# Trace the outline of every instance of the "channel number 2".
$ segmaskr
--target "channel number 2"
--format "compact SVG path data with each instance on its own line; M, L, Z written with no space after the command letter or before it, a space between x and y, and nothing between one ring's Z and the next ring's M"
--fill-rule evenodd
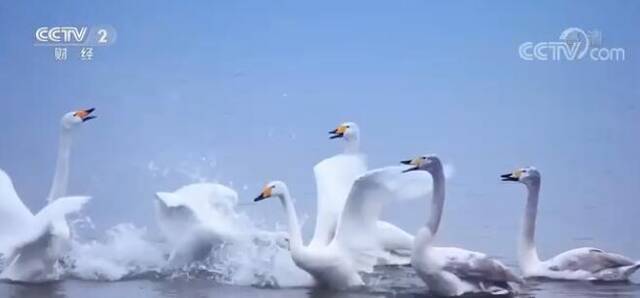
M97 31L98 37L98 43L107 43L108 41L107 36L108 38L108 31L105 29L100 29Z

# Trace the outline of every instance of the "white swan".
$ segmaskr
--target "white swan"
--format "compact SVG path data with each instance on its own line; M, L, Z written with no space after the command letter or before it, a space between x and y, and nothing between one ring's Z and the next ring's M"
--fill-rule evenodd
M388 253L382 248L382 240L379 234L377 220L385 201L394 197L393 188L386 182L400 175L400 170L382 169L368 172L357 179L351 188L333 236L325 246L319 244L304 246L295 209L287 187L283 182L277 181L268 184L254 201L259 201L272 197L279 198L287 214L288 221L291 257L296 265L313 276L318 285L339 289L349 287L365 285L358 272L370 272L378 260L385 257Z
M211 249L224 243L231 244L252 243L256 239L273 239L284 246L286 242L284 233L270 232L257 229L241 214L236 212L238 197L237 192L226 186L215 183L196 183L184 186L173 192L156 192L156 220L160 230L170 245L169 265L173 267L179 267L193 262L202 260L209 256Z
M425 226L418 231L414 244L411 262L413 267L432 292L444 296L458 296L469 293L477 293L503 295L512 293L513 289L510 283L522 284L523 280L500 262L489 257L485 254L454 247L434 247L432 244L440 224L445 198L445 177L442 164L439 158L433 155L428 155L401 162L413 166L404 172L419 170L428 171L433 176L433 197L431 202L429 218Z
M90 115L94 109L89 109L68 113L63 116L61 122L61 131L56 169L52 185L47 200L48 204L34 216L19 198L10 178L4 171L0 170L0 215L3 219L3 223L0 227L0 250L6 265L0 278L16 281L38 281L54 279L58 277L57 262L65 254L69 247L70 232L65 218L67 214L78 212L89 199L88 197L65 197L68 181L71 135L74 129L82 123L96 117Z
M329 132L331 139L343 139L345 143L344 153L323 160L314 167L318 196L317 201L317 216L315 230L309 246L326 246L333 237L338 221L346 202L347 196L356 178L365 173L367 169L366 158L360 151L360 128L355 122L346 122L341 124L335 129ZM376 223L377 234L385 250L391 253L377 262L380 264L408 264L410 260L410 254L413 242L413 236L392 224L381 220Z
M234 208L238 200L237 192L223 185L211 183L197 183L182 187L174 192L156 192L156 220L160 230L171 245L171 253L169 257L169 263L173 266L179 266L207 258L213 246L235 238L239 233L233 221Z
M622 255L609 253L597 248L586 247L569 250L545 261L539 259L534 240L537 209L541 178L539 171L532 167L519 169L501 176L503 181L515 181L524 184L527 188L528 193L526 206L519 246L518 256L521 269L525 277L537 277L568 280L587 280L620 281L627 280L629 276L640 268L640 261L634 261Z

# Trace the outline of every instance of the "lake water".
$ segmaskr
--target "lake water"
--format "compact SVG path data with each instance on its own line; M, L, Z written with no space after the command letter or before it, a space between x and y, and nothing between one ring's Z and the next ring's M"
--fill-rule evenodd
M196 298L217 297L262 297L266 298L275 297L432 297L426 294L426 289L409 267L384 268L374 274L366 276L367 287L345 291L336 291L308 288L265 288L236 286L221 284L209 279L137 279L115 282L105 282L74 280L36 284L4 283L0 284L0 297L23 298L40 298L44 297L67 298L85 297L98 298L129 297L192 297ZM634 283L605 283L541 281L530 281L526 289L522 290L518 297L539 297L544 298L567 297L640 297L640 284Z

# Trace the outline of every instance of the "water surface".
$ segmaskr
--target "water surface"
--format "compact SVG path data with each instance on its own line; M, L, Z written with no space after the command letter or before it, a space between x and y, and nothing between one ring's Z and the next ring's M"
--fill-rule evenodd
M115 282L109 282L70 280L40 284L0 283L0 297L23 298L40 298L44 297L67 298L83 298L90 294L92 298L135 297L160 297L164 298L185 297L203 298L212 297L235 297L239 298L258 297L270 298L285 297L434 297L426 294L427 290L416 276L407 268L391 268L366 277L367 287L345 291L336 291L308 288L264 288L227 285L218 283L209 279L139 279ZM530 281L529 285L517 297L539 297L543 298L568 297L640 297L640 284L632 283L601 283L579 282L537 281Z

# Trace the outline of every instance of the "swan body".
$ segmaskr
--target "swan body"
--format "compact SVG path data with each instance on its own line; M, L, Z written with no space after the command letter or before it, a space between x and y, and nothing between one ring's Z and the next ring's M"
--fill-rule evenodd
M501 176L503 181L511 181L523 183L527 188L527 200L518 251L518 257L521 269L525 277L533 277L566 280L621 281L627 280L635 272L640 268L640 262L618 254L606 252L598 248L586 247L569 250L545 261L539 259L535 242L535 225L541 179L539 171L532 167L519 169Z
M3 224L0 230L0 251L7 267L0 274L0 278L15 281L33 282L55 279L59 276L58 262L69 249L70 230L66 220L66 215L78 212L90 197L65 197L68 183L68 178L71 137L73 130L81 124L96 117L90 115L94 109L89 109L68 113L63 116L61 122L61 132L56 169L51 188L47 197L48 204L44 208L34 215L23 203L17 194L10 178L4 171L0 170L0 215L3 219Z
M400 171L396 169L379 169L368 172L356 179L350 190L336 227L334 236L325 244L316 243L305 246L302 240L297 214L287 187L283 182L276 181L269 183L255 200L260 201L268 198L275 197L279 199L287 215L289 226L290 248L292 259L297 266L312 275L318 285L338 289L365 285L359 272L371 272L380 259L388 259L390 252L385 250L385 245L378 232L378 218L381 212L383 204L394 197L393 189L385 182L400 175ZM382 229L390 229L387 225Z
M420 170L429 172L433 178L433 198L431 203L429 219L426 225L419 230L415 238L411 260L411 264L419 276L427 285L430 290L438 295L447 296L458 296L473 293L496 295L504 295L513 293L512 284L522 284L523 280L502 263L482 253L454 247L433 247L432 243L440 225L444 203L445 193L445 177L441 161L437 156L429 155L402 162L413 166L405 172Z

